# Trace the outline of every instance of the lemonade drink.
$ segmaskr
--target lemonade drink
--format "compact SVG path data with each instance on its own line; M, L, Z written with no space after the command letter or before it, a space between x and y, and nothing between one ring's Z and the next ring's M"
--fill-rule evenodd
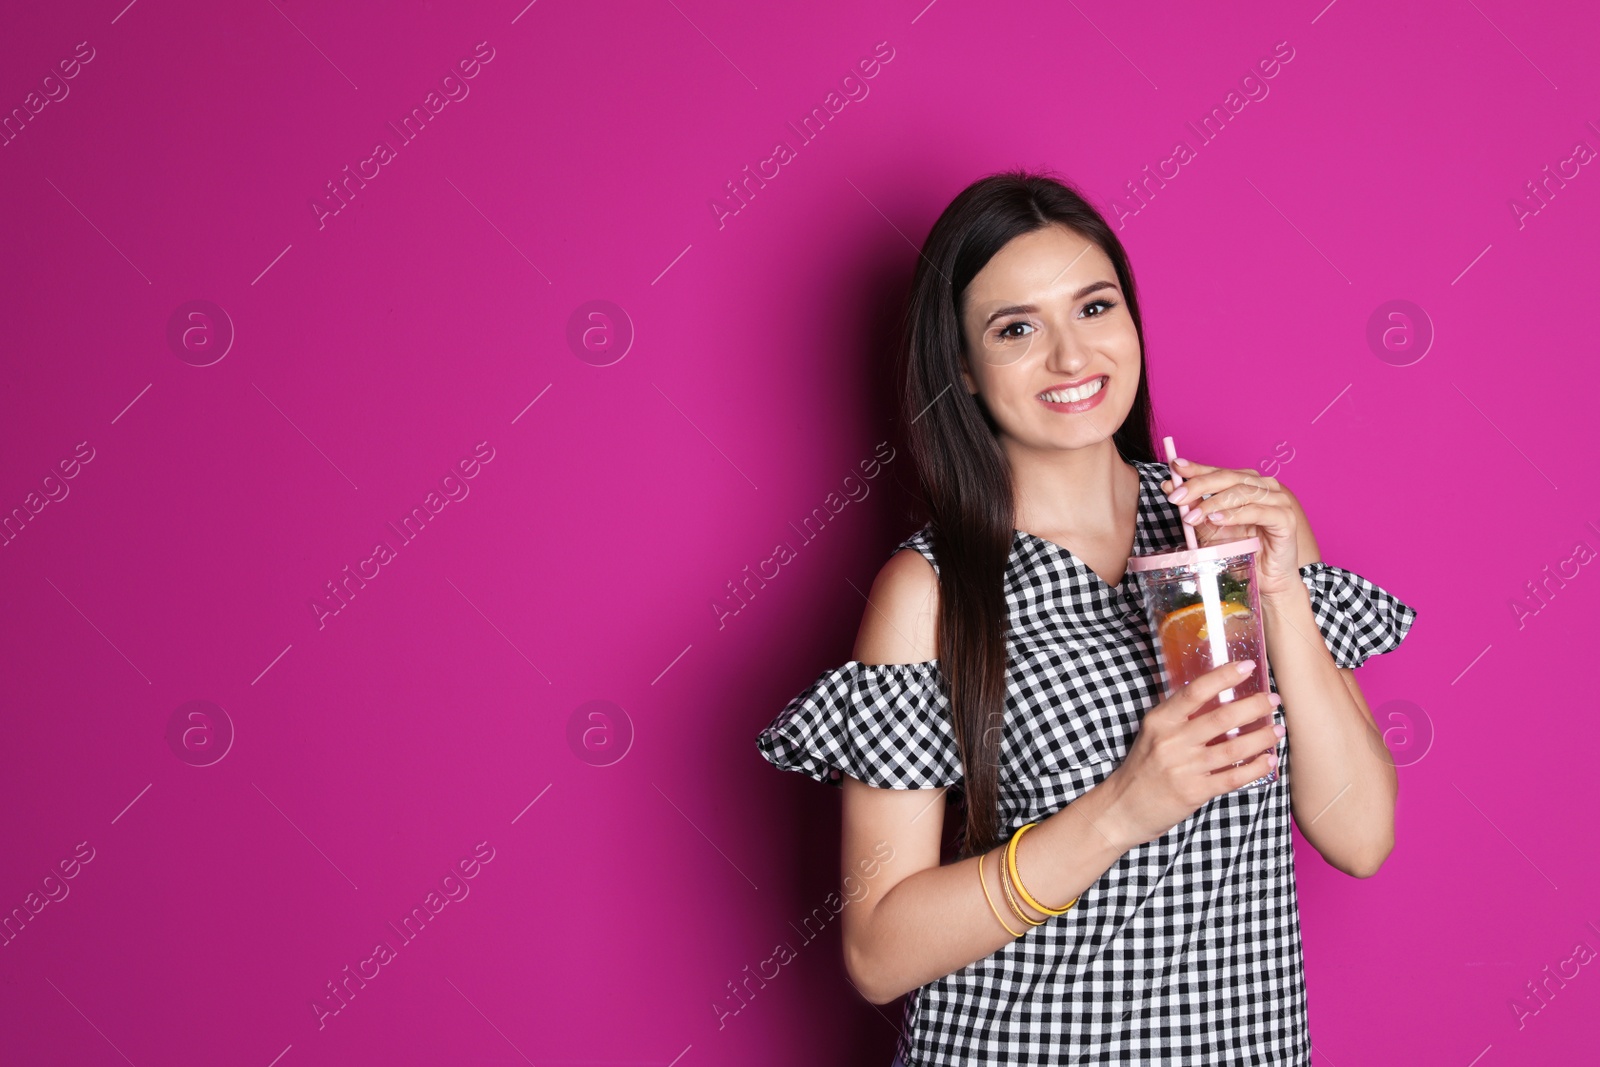
M1261 544L1255 537L1192 549L1130 558L1127 564L1143 597L1148 623L1162 667L1167 697L1205 673L1231 661L1253 659L1259 667L1239 683L1206 702L1191 718L1263 690L1268 674L1259 597L1255 584L1255 555ZM1273 721L1270 714L1242 727L1230 730L1216 740L1269 727ZM1277 778L1275 770L1258 781L1271 782Z

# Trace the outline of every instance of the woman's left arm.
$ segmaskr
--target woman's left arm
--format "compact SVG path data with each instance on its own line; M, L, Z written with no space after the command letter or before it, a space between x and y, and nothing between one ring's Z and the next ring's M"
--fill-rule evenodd
M1309 592L1302 582L1281 595L1262 598L1268 660L1282 700L1285 724L1294 741L1293 771L1288 776L1294 820L1301 833L1332 866L1357 878L1374 875L1393 848L1395 803L1399 776L1352 669L1337 667L1314 619ZM1301 557L1301 565L1321 560L1301 512L1301 525L1310 554Z
M1302 834L1332 866L1355 877L1368 877L1376 873L1393 848L1398 775L1352 670L1337 666L1316 622L1309 593L1298 568L1321 559L1311 528L1297 499L1275 479L1257 473L1191 464L1175 468L1185 478L1183 504L1203 498L1205 517L1193 524L1201 543L1260 536L1257 575L1269 661L1294 753L1289 783L1294 820Z

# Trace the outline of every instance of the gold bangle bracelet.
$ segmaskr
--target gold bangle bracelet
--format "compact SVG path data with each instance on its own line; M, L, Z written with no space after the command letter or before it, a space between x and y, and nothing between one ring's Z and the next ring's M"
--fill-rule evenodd
M1020 827L1012 836L1007 846L1006 852L1007 868L1012 882L1023 901L1038 911L1047 915L1056 916L1064 914L1074 906L1079 898L1075 897L1064 906L1058 909L1045 906L1034 899L1026 890L1021 881L1017 865L1016 855L1021 836L1038 823L1030 822Z
M1042 926L1046 920L1036 920L1024 911L1016 896L1013 887L1003 868L1000 877L1007 902L1012 912L1028 926Z
M984 854L980 853L978 860L978 871L980 886L989 905L997 920L1014 938L1023 936L1024 932L1014 931L1007 925L995 906L983 876L983 864Z

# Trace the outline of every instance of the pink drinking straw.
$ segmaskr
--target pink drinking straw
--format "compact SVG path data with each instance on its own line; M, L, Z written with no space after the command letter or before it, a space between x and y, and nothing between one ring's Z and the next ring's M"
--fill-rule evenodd
M1199 547L1193 526L1184 521L1183 526L1187 546L1191 551ZM1170 462L1178 457L1172 436L1165 436L1163 441L1170 470ZM1177 504L1180 517L1186 516L1191 506L1199 506L1199 500ZM1183 484L1183 478L1173 469L1172 478L1175 489Z

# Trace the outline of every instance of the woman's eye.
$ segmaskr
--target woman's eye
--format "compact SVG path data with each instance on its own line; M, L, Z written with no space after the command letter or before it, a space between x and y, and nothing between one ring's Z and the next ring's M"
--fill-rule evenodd
M1100 299L1090 303L1085 309L1086 311L1090 308L1099 307L1103 307L1108 310L1116 305L1114 301L1104 299ZM1102 312L1098 315L1088 316L1090 317L1100 317L1105 313Z
M1025 336L1025 334L1012 332L1010 331L1024 329L1033 330L1031 324L1019 321L1008 325L1002 328L998 333L998 337L1003 340L1013 339Z

